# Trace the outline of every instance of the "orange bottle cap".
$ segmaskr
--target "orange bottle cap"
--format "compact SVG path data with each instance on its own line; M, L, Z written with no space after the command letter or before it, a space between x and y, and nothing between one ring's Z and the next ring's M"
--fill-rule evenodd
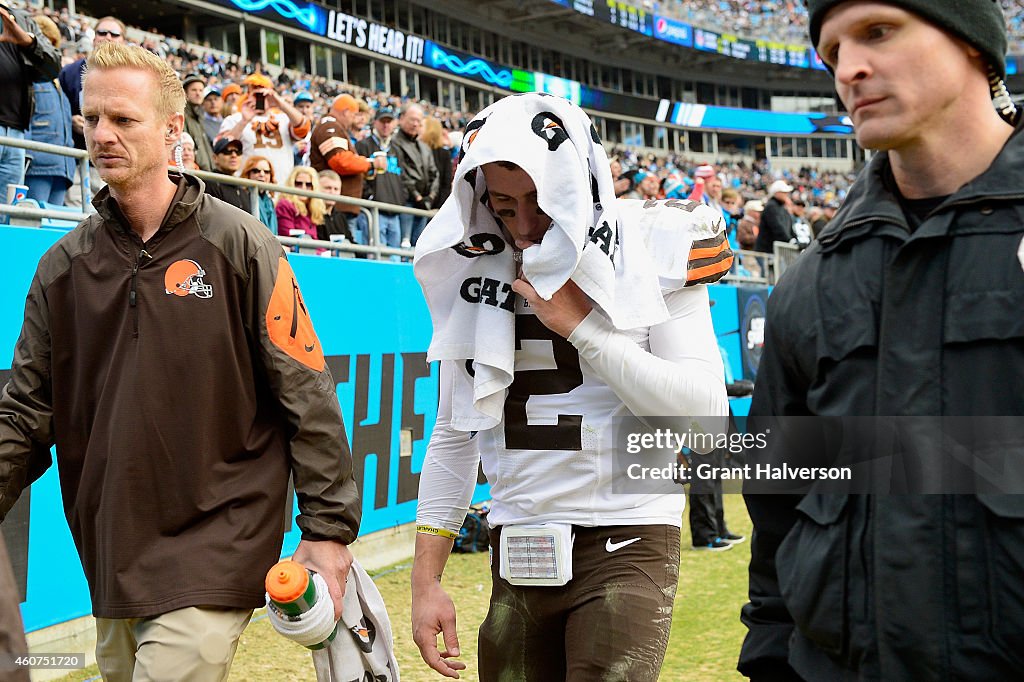
M277 563L268 571L265 582L266 592L274 602L285 603L294 601L304 594L309 582L309 574L302 564L290 560Z

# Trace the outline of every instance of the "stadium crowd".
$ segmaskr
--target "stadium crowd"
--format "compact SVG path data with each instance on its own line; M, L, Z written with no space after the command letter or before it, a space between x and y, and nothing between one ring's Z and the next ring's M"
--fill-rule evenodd
M85 149L77 103L83 60L96 46L111 40L137 43L165 60L180 75L187 96L185 133L180 144L169 150L168 164L310 189L424 209L437 208L447 195L463 128L473 114L288 69L271 80L260 63L156 33L126 26L115 17L94 18L43 8L33 15L45 35L60 49L62 71L57 83L36 83L36 97L52 99L54 106L37 107L35 124L29 128L27 138ZM844 198L853 176L806 168L794 173L770 168L766 161L750 163L722 163L710 168L715 178L702 201L714 203L728 220L733 248L752 247L759 229L755 220L749 244L738 237L741 217L757 218L750 210L771 200L770 185L779 181L793 189L786 210L802 212L794 217L796 230L782 230L785 240L806 244L810 226ZM278 234L369 244L368 216L353 205L259 193L259 218ZM699 197L710 167L678 155L658 156L625 148L614 150L622 196L649 198ZM70 158L29 152L28 197L51 204L81 205L79 182ZM377 243L393 247L414 246L426 220L406 213L381 211ZM211 193L246 210L252 210L248 193L229 183L210 183ZM750 3L704 3L704 10L726 12L734 19L751 13ZM719 205L722 189L732 210ZM94 192L102 185L95 173L91 179Z
M660 1L645 0L637 4L649 10L675 17L699 27L733 34L752 39L761 39L800 45L807 43L808 27L808 14L804 2L792 0L670 0ZM1010 54L1021 54L1024 50L1024 8L1018 0L1000 0L1007 22Z

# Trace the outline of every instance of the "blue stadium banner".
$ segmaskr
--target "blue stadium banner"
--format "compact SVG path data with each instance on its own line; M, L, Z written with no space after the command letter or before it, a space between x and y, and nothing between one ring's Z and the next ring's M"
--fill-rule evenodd
M289 0L209 0L217 4L258 16L301 28L315 35L322 36L341 44L349 45L415 64L423 64L426 45L425 39L393 28L314 3Z
M693 47L693 29L690 25L671 18L659 15L655 17L654 26L654 37L658 39L687 47Z

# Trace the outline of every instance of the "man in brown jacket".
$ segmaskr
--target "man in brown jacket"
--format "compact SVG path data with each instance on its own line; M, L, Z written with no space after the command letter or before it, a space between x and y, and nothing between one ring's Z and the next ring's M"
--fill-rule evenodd
M362 156L355 151L356 121L360 114L359 102L350 94L342 94L335 98L328 114L323 117L314 129L311 136L310 165L319 172L329 169L335 171L341 179L341 196L362 198L364 178L387 168L387 161L383 156L372 158ZM335 203L334 211L347 217L349 228L355 228L360 209L356 204Z
M108 187L94 201L98 211L42 256L27 297L25 318L9 381L0 396L0 515L7 513L23 489L50 465L49 448L56 442L64 508L89 584L97 627L97 660L105 680L158 679L225 680L239 637L253 610L263 604L263 576L280 555L289 473L294 481L302 539L293 557L326 578L338 616L361 508L335 387L293 273L275 238L254 218L205 196L201 180L167 172L165 148L182 133L184 93L172 69L144 49L109 43L89 57L83 106L88 151Z

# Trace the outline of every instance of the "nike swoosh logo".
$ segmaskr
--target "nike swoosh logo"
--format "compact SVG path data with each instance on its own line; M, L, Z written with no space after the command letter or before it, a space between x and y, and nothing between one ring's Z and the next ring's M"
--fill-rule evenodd
M614 552L624 547L641 540L640 536L630 539L615 543L609 538L606 542L606 551L610 553Z

